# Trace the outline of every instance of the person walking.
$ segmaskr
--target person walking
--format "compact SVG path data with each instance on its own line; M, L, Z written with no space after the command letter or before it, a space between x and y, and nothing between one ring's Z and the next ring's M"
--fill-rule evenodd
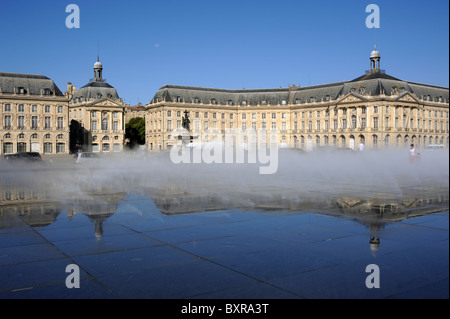
M409 153L409 159L411 163L414 162L416 155L416 151L414 145L415 144L411 144L410 146Z

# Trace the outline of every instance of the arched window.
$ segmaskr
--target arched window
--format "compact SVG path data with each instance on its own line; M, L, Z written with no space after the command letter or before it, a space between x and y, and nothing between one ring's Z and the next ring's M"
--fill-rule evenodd
M341 135L341 144L344 149L346 146L346 141L345 136Z
M373 147L376 148L378 147L378 137L377 135L373 135Z
M104 136L102 139L102 141L109 141L109 137L108 136Z

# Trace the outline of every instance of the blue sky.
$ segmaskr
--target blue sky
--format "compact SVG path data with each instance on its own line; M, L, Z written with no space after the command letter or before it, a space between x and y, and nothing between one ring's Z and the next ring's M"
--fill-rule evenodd
M61 90L65 92L67 82L71 82L79 89L93 77L93 65L96 60L98 42L104 78L117 89L119 94L128 104L147 103L161 86L168 84L224 88L229 89L286 87L291 84L303 86L350 80L362 75L369 67L369 56L375 41L381 56L381 68L391 75L404 80L449 87L449 2L445 0L418 1L332 0L303 1L297 0L260 1L248 0L183 0L154 1L130 0L68 0L27 1L0 0L0 71L46 75L55 81ZM380 7L380 29L368 29L365 23L367 15L364 8L372 3ZM66 28L66 6L73 3L80 7L80 29Z

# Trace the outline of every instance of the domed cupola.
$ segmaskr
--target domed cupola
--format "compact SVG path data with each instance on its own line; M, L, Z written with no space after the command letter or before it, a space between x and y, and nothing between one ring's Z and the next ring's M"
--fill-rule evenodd
M373 50L370 55L370 72L379 72L380 70L380 55L379 51L376 50L376 45L375 45Z
M72 98L72 102L75 103L85 102L107 98L115 101L120 100L119 96L115 88L109 84L103 79L102 74L103 67L101 63L97 57L97 60L94 64L94 78L90 80L90 82L74 92L74 94Z
M98 82L102 82L103 81L102 76L102 72L103 68L101 62L100 62L98 57L97 56L97 60L94 65L94 81Z

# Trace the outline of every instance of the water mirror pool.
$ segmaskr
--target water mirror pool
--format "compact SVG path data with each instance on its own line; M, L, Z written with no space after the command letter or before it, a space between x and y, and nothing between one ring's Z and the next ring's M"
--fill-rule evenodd
M308 170L296 173L281 164L276 176L256 176L256 168L248 165L220 166L173 166L162 157L141 161L119 158L97 167L75 167L72 162L56 161L39 168L12 168L1 171L0 238L0 298L209 298L246 299L354 298L448 298L448 214L448 170L434 175L417 173L417 168L406 167L387 177L387 171L369 180L365 178L356 179L346 170L337 171L334 176L311 166ZM79 288L69 289L67 285L67 265L79 266ZM367 282L375 273L366 270L369 265L377 265L379 272L379 288L368 288Z

